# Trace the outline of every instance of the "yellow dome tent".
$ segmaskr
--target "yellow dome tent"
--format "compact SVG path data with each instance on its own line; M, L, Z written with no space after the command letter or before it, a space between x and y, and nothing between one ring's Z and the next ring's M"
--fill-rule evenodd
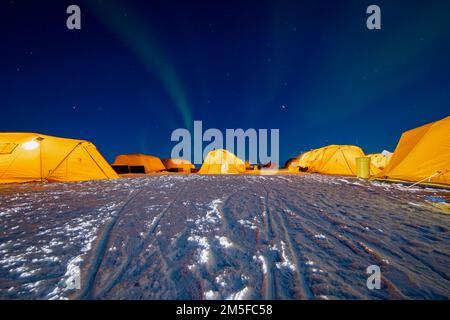
M361 157L365 157L365 155L361 148L350 145L332 145L313 150L305 153L301 155L299 163L300 169L312 173L318 173L340 175L356 175L356 158ZM377 169L373 166L371 166L371 170L375 171Z
M139 171L139 173L151 173L163 171L166 169L160 158L154 156L142 154L127 154L123 155L120 155L116 157L112 167L119 166L127 166L131 169L130 172L133 172L132 168L142 168L142 172Z
M308 171L308 169L312 167L313 163L320 159L322 150L323 148L319 149L315 149L301 154L299 158L298 159L297 165L300 169L302 171Z
M190 172L191 170L195 168L195 166L189 161L184 159L170 158L166 158L168 159L163 159L162 162L167 170L186 172Z
M427 124L403 133L390 161L386 168L376 176L378 178L439 184L450 185L450 117L447 117L442 120Z
M119 178L118 176L92 143L87 141L61 138L33 133L0 133L0 183L43 181L61 182Z
M288 170L290 172L299 172L299 162L300 162L299 158L290 158L285 164L284 168Z
M246 169L245 162L233 154L226 150L222 149L217 149L219 150L214 150L208 153L198 173L201 174L230 174L245 173Z
M387 156L386 155L381 153L376 153L378 154L369 154L366 156L371 158L371 163L377 169L376 172L372 172L372 174L376 174L380 172L386 167L390 160L392 156L392 154Z

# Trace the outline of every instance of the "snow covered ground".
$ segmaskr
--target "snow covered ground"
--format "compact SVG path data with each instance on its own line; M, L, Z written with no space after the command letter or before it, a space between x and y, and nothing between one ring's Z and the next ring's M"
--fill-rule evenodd
M437 201L450 202L450 191L364 181L350 178L306 175L234 176L168 175L82 183L48 184L0 185L0 299L322 299L345 299L450 298L450 216L431 205ZM381 267L381 290L368 290L366 268L374 264ZM74 286L81 270L79 290Z

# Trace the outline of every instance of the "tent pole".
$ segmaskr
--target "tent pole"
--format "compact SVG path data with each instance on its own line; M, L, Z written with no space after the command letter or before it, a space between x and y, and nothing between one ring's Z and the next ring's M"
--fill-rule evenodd
M47 176L47 178L51 176L59 167L71 154L79 145L81 145L82 142L78 142L80 143L77 143L73 149L66 155L56 167L51 171L49 173Z
M42 142L41 140L39 144L40 152L40 179L42 183L43 181L43 172L42 157Z
M84 149L88 154L97 166L100 169L107 179L110 179L109 176L108 176L97 162L86 148L87 147L83 146Z

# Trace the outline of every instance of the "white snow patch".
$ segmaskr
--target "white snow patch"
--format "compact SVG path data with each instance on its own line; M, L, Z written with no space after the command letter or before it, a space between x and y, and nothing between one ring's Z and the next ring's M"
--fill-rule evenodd
M70 289L72 284L76 283L77 278L81 276L79 272L80 270L79 265L83 260L81 254L71 259L68 263L65 274L53 291L48 294L47 298L51 300L58 299L67 299L62 295Z
M116 204L109 204L102 207L98 210L100 215L90 219L91 220L84 220L81 218L74 219L65 224L63 230L70 238L70 244L82 243L79 254L70 259L67 265L65 274L60 280L54 290L47 295L47 299L65 299L64 293L72 289L72 284L74 284L80 275L80 266L84 256L87 252L91 250L93 243L97 237L96 234L100 225L105 223L112 217L108 216L116 211L111 210L117 206ZM45 246L40 249L46 253L51 253L53 250ZM54 246L63 244L55 240L53 243Z
M65 275L66 279L65 281L66 285L68 285L74 283L76 278L81 276L80 275L79 273L80 269L80 267L79 269L80 264L83 260L81 256L78 256L70 260L68 264Z
M257 255L259 256L253 256L254 261L255 260L259 260L260 261L263 274L266 275L268 270L267 263L265 257L261 255Z
M14 269L10 270L10 272L16 273L20 274L20 278L22 273L23 274L26 273L29 269L27 267L21 266L23 267L18 267Z
M279 250L277 246L275 245L277 244L270 244L269 246L269 250L274 251L280 252L279 251Z
M246 286L241 290L237 292L231 294L225 299L228 300L244 300L249 292L249 288Z
M216 234L215 238L219 241L220 246L224 248L229 248L233 246L232 242L226 237L224 236L217 236Z
M218 223L220 220L221 215L218 208L222 201L221 199L216 199L212 201L210 205L210 210L207 211L206 216L206 221L210 222L211 223Z
M20 274L19 278L26 278L34 275L41 269L34 269L36 270L27 271Z
M188 237L188 241L189 241L197 243L200 248L198 251L198 261L200 264L204 264L208 263L210 256L210 245L207 238L196 235L192 235Z
M209 211L208 209L206 213L207 214L198 216L196 220L194 222L197 226L199 231L207 231L211 228L209 227L216 225L220 222L221 218L221 214L219 210L219 206L222 202L222 200L220 199L216 199L211 202L209 206ZM202 204L196 203L196 205L200 211L202 210L203 206Z
M208 249L201 249L199 256L199 261L201 264L205 264L209 261L210 253Z
M28 283L24 285L25 288L32 291L36 291L36 288L44 282L43 280L40 280L32 283Z
M419 207L425 207L423 205L411 202L408 202L408 204Z
M147 227L148 229L152 229L152 228L156 223L158 219L158 216L157 216L155 217L154 217L150 223L147 223Z
M222 287L226 287L226 285L227 285L223 276L224 275L218 275L220 276L216 276L215 281L218 285Z
M49 254L53 252L52 249L48 248L48 246L43 246L41 249L44 253Z
M295 270L295 266L294 265L289 259L286 252L286 247L284 242L282 240L281 242L281 248L282 258L282 262L277 262L276 265L278 269L281 269L281 267L285 267L288 268L293 271Z
M208 300L216 300L220 298L220 296L218 292L211 290L210 290L204 293L204 295L205 299Z
M257 229L257 225L256 227L251 221L241 219L237 221L239 222L238 223L251 229Z

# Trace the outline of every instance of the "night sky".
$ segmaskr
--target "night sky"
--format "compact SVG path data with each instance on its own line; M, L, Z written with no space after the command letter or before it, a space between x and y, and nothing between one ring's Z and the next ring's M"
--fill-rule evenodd
M280 157L282 162L304 151L330 144L358 144L367 153L393 150L403 131L450 115L450 1L349 0L271 1L170 0L124 1L48 1L2 0L0 6L0 107L0 131L34 132L93 141L109 162L118 154L142 152L167 157L175 143L169 140L173 129L192 126L193 120L202 120L204 128L280 129ZM371 4L380 5L382 12L382 30L371 31L366 28L366 7ZM81 6L82 31L71 31L66 28L66 9L71 3Z

